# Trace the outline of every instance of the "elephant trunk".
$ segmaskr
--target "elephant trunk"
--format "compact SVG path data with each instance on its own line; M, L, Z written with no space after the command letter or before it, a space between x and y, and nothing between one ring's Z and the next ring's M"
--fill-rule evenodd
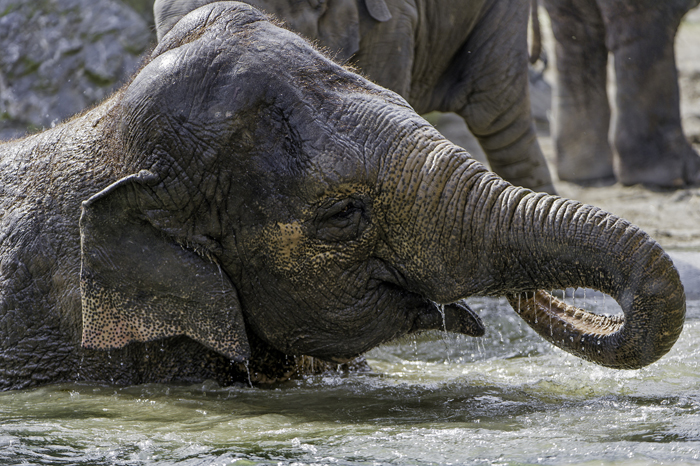
M681 332L685 314L685 295L678 275L670 259L653 239L629 222L591 206L510 185L452 146L436 143L394 173L401 172L391 200L400 199L393 205L411 205L408 212L391 209L387 219L389 250L395 256L398 271L409 285L436 302L449 303L473 295L508 295L510 302L526 322L551 343L582 358L613 368L638 368L654 362L669 351ZM564 289L569 287L584 287L596 289L612 296L623 308L624 318L600 316L567 305L541 290Z
M636 369L652 363L668 352L679 336L683 325L685 313L685 294L677 272L668 256L655 241L640 229L626 221L599 209L576 202L548 196L528 194L519 201L503 237L504 248L510 251L509 260L502 263L500 273L512 271L512 277L504 288L517 291L529 288L526 293L509 293L508 298L511 305L536 332L555 345L581 358L609 367L621 369ZM566 304L540 289L563 289L568 287L585 287L597 289L613 297L621 306L625 316L601 316Z

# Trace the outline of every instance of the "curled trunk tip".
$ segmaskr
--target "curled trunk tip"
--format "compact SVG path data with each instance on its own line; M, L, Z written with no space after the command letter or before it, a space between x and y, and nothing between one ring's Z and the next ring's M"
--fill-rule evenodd
M681 333L685 312L685 298L670 311L662 308L658 309L661 316L649 325L655 327L662 326L657 332L647 331L632 317L629 322L625 317L600 315L569 305L543 290L508 295L509 303L525 322L541 336L556 346L583 359L608 367L618 369L638 369L656 361L669 351ZM636 310L622 308L626 316L635 316Z

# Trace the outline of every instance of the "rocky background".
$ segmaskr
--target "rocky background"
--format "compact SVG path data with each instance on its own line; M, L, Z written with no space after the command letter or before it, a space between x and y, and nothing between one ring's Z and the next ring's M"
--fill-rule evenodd
M0 139L8 139L49 127L101 101L119 87L138 69L142 56L155 41L152 14L152 0L0 0L0 110Z

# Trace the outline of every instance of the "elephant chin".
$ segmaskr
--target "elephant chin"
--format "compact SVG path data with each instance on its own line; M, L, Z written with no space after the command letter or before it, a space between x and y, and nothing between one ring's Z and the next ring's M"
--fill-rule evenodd
M473 337L480 337L484 335L485 331L485 327L479 316L463 301L444 305L440 305L430 301L425 301L423 309L415 316L412 326L408 332L409 334L432 330L439 330L451 333L457 333ZM342 357L323 355L319 358L340 364L347 363L358 356Z

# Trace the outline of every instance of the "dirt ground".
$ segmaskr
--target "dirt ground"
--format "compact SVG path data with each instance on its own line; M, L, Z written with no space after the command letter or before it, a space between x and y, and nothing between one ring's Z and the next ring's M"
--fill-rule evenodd
M550 164L555 180L555 185L560 195L594 205L627 219L641 227L656 239L666 249L693 251L700 251L700 187L680 190L651 190L640 185L627 187L618 183L610 186L584 187L556 180L556 170ZM700 8L696 8L685 17L676 39L676 53L681 93L681 110L684 132L696 149L700 153ZM553 163L554 154L552 140L544 130L540 136L541 146L549 162ZM549 50L549 57L555 56L551 47L551 38L545 37L545 45ZM553 82L553 65L545 76L549 82ZM540 16L547 16L543 11Z

